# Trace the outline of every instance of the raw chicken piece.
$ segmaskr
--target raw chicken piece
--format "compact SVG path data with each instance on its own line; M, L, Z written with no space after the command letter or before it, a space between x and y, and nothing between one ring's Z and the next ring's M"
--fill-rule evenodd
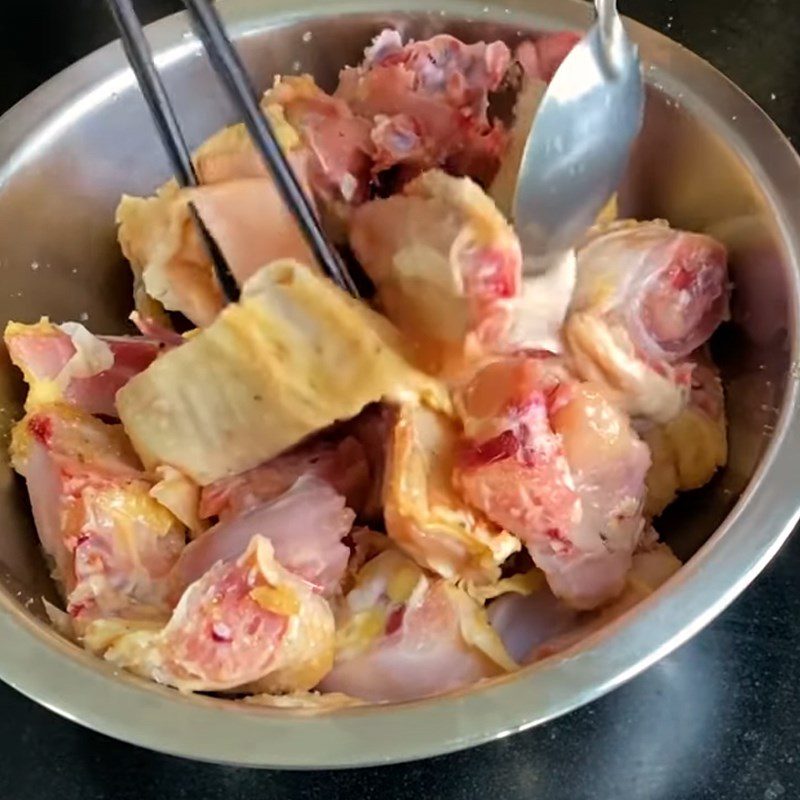
M659 543L635 554L623 593L611 604L597 611L578 612L558 600L544 584L529 595L505 594L488 606L488 618L509 652L519 663L529 663L568 650L621 617L662 585L680 568L681 564L666 544Z
M481 369L461 394L460 405L467 438L454 477L468 501L522 540L557 595L576 608L592 608L614 597L621 589L643 526L641 511L649 455L624 414L616 409L597 386L575 382L553 357L522 355L498 360Z
M413 86L420 97L462 110L463 114L482 122L486 121L489 93L498 89L504 78L510 62L510 53L504 42L466 44L445 33L419 42L411 41L404 46L398 31L385 29L374 40L366 51L364 64L355 70L363 81L381 69L401 64L414 77ZM352 78L352 68L346 67L339 79L345 84L345 77ZM359 93L355 103L365 102L365 97Z
M13 467L25 478L39 537L45 552L54 562L54 575L67 601L67 609L80 625L100 616L154 615L166 609L167 577L185 543L184 530L170 512L149 496L150 484L120 427L106 424L70 406L51 404L28 414L14 429L11 452Z
M369 120L355 115L347 103L337 97L332 97L319 88L310 75L286 76L276 79L274 86L264 96L264 103L268 109L279 108L287 121L297 133L311 155L309 161L308 182L316 197L323 202L339 201L349 204L356 204L366 199L373 163L373 146L370 135L371 125Z
M542 574L542 581L529 593L505 593L487 605L487 616L492 626L497 632L510 655L518 663L523 664L531 660L531 654L546 642L577 628L581 613L557 598L551 591Z
M545 357L521 355L499 359L481 368L458 396L458 406L464 424L465 438L454 470L454 480L467 500L496 522L522 539L530 548L550 550L568 547L570 530L581 520L581 506L561 439L553 430L550 419L553 403L558 399L561 382L568 379L556 360Z
M369 462L360 441L352 436L345 436L339 439L316 438L242 474L220 480L203 488L199 512L203 518L218 517L223 521L236 518L248 511L282 495L302 476L313 476L325 482L346 498L348 507L359 513L367 502L372 488Z
M647 358L674 363L683 360L706 341L728 313L728 295L727 254L723 244L708 236L671 229L666 223L656 221L638 223L624 222L596 229L579 251L579 280L573 305L575 310L586 310L607 316L618 315L623 322L636 348Z
M239 179L258 178L270 178L270 172L256 148L244 124L238 123L218 131L197 148L193 156L193 160L200 184L205 185L217 184ZM288 123L281 107L275 104L267 104L262 101L262 108L275 133L281 148L285 154L295 156L301 142L298 132Z
M196 325L208 325L224 306L224 299L213 273L213 268L191 215L187 197L171 180L159 189L154 196L146 198L123 195L117 208L115 220L118 226L118 239L122 252L129 262L134 276L134 298L136 310L145 318L163 315L164 308L182 313Z
M227 262L240 285L261 266L277 258L295 258L309 265L315 264L314 257L296 223L275 186L270 172L254 145L244 125L237 124L215 134L198 149L193 157L201 187L181 192L190 201L225 256ZM265 99L262 107L294 172L306 194L311 195L309 151L303 145L299 134L287 121L282 107L274 103L267 104ZM190 236L198 237L194 220L187 220L191 226Z
M692 386L688 405L677 417L662 425L651 426L642 435L651 450L653 464L647 476L647 492L645 512L648 516L657 516L674 500L678 492L700 488L711 480L716 471L727 463L727 429L722 385L717 368L706 358L700 358L692 372Z
M267 462L239 475L221 479L203 488L199 511L202 518L218 517L222 520L238 515L285 492L302 475L313 475L328 483L347 499L347 504L361 521L375 521L382 516L382 498L387 445L393 425L394 414L389 407L377 403L367 407L355 418L338 424L307 441Z
M645 493L645 478L651 462L649 449L632 428L629 418L611 402L601 387L586 382L570 387L567 401L556 406L551 415L552 428L561 438L576 490L581 502L581 518L569 534L575 550L555 555L549 569L545 558L541 555L538 565L547 572L549 584L555 593L577 608L594 608L620 593L631 564L631 557L639 543L644 526L642 511Z
M30 388L25 406L27 412L46 404L63 401L90 413L116 417L115 393L134 375L145 369L163 349L161 342L141 337L95 337L82 324L71 322L55 325L44 317L36 324L9 322L5 327L4 340L12 361L21 371Z
M305 475L280 496L253 506L236 515L232 514L187 546L181 554L171 576L174 591L181 593L188 585L197 580L219 561L232 562L241 556L256 535L269 540L281 565L326 595L333 594L337 589L346 569L350 551L341 541L350 532L355 515L345 504L345 499L327 483L312 475Z
M431 579L413 562L394 549L387 549L368 561L358 572L354 588L350 590L337 613L337 647L334 667L318 687L325 692L342 692L350 696L377 702L399 702L453 690L483 678L513 670L516 666L485 619L483 609L464 592L441 579Z
M445 416L421 407L400 407L391 438L384 489L384 517L388 536L419 564L450 580L479 585L495 583L500 577L500 565L521 546L517 539L489 521L463 501L452 485L453 462L459 436L457 425Z
M413 117L406 114L396 114L391 116L380 114L375 116L370 136L373 144L375 163L373 168L377 174L397 166L407 167L412 175L431 160L425 148L422 136L422 130Z
M577 284L564 334L576 369L583 378L601 382L614 392L615 399L632 415L663 423L676 416L687 403L691 379L691 366L685 363L689 354L705 342L728 313L728 282L725 247L709 236L673 230L661 222L625 223L598 228L578 252Z
M371 123L366 119L355 116L345 102L327 94L318 87L310 75L295 76L276 76L273 87L264 94L261 106L277 134L281 147L289 156L306 189L323 208L333 203L353 204L364 200L371 180L373 148L370 135ZM270 173L242 124L224 130L207 141L194 155L201 184L213 184L243 178L270 178Z
M191 210L192 205L220 249L240 286L260 267L278 258L293 258L313 267L317 262L276 187L270 173L241 123L222 130L203 144L193 156L200 187L180 190L171 180L149 198L123 197L117 212L120 244L139 281L137 309L146 294L168 309L181 312L197 325L208 326L225 303ZM276 78L275 86L265 94L261 105L297 177L309 197L320 203L320 211L343 217L347 206L365 199L371 175L373 146L370 137L370 121L355 116L342 100L331 97L318 88L310 76Z
M185 197L194 207L222 253L238 284L241 285L263 265L279 258L294 258L312 267L316 261L292 214L287 208L277 188L271 178L233 180L209 186L183 190ZM299 158L289 159L301 177L302 166L297 166ZM189 220L193 234L198 234L194 221Z
M123 196L116 213L119 243L134 272L136 309L146 319L154 316L154 307L181 312L197 325L209 325L224 306L224 300L190 206L194 206L203 222L221 249L235 277L241 283L258 268L276 258L295 258L312 265L315 261L291 214L286 208L267 169L242 123L222 130L201 145L193 156L200 187L180 190L173 179L158 189L154 196L146 198ZM299 180L308 193L308 152L301 144L300 136L286 121L281 107L273 103L263 108Z
M354 212L350 237L352 249L375 285L383 310L403 332L421 346L432 366L443 366L435 361L459 360L500 345L511 321L510 302L519 292L521 273L521 253L516 235L482 190L468 178L456 178L432 169L405 186L402 194L364 204Z
M123 628L101 621L86 633L85 644L114 664L184 691L296 692L313 688L331 667L334 653L334 627L333 616L327 602L312 591L304 582L287 571L276 561L269 541L256 535L244 554L235 563L217 563L204 576L187 588L166 626L161 629L151 625Z
M179 190L169 183L152 198L123 197L117 210L118 236L123 253L141 273L147 294L168 309L181 312L197 325L204 326L212 322L225 304L190 206L194 207L223 254L237 282L241 284L261 266L277 258L295 258L310 265L317 263L271 178L246 177L228 180L201 187ZM290 159L302 178L302 167L298 157Z
M464 44L450 35L439 35L425 41L403 44L398 31L384 30L366 51L364 63L358 67L347 67L342 70L336 96L344 99L356 114L379 123L372 136L378 151L380 167L416 162L419 169L442 165L450 171L487 181L491 180L505 145L504 130L498 122L490 123L487 117L488 95L500 87L510 62L510 52L503 42Z
M116 395L120 416L137 451L147 466L169 464L202 486L253 468L336 421L353 417L367 404L384 398L396 401L425 402L447 409L450 400L441 383L413 368L403 356L401 338L388 322L327 280L296 262L282 261L266 266L245 284L240 301L229 305L213 324L158 360L130 382Z

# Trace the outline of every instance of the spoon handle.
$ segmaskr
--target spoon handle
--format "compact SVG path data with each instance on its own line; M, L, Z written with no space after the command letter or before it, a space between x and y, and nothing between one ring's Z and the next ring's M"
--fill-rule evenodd
M599 32L605 64L612 76L619 65L625 38L625 31L618 13L616 0L595 0L595 6L597 13L597 25Z
M602 19L609 19L615 16L618 16L617 4L617 0L595 0L595 6L598 16Z

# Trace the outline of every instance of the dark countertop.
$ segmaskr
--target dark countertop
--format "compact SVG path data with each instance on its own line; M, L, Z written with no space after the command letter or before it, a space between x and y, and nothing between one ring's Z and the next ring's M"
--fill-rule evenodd
M572 800L704 800L771 800L800 798L800 626L800 539L796 535L754 585L720 618L681 649L612 694L544 727L466 752L409 765L336 773L293 773L217 767L156 754L106 738L60 718L0 683L0 800L108 800L281 798L299 796L306 798L476 798ZM715 64L763 106L790 137L800 137L800 26L797 0L619 0L625 13L675 38ZM99 0L26 0L5 3L0 18L0 110L5 109L60 69L112 38L111 26ZM177 8L177 0L139 0L141 15L153 20Z

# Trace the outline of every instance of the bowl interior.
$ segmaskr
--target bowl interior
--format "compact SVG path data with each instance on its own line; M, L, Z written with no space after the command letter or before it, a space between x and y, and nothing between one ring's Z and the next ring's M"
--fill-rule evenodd
M667 71L650 70L646 121L620 196L624 214L643 218L664 217L677 226L714 234L728 246L735 290L731 321L715 337L714 348L726 382L731 462L707 488L684 496L662 519L658 529L683 560L690 558L723 521L758 467L785 400L794 325L790 310L794 290L792 267L774 205L748 158L741 155L731 124ZM37 105L37 122L0 145L0 319L31 322L46 314L56 321L83 320L92 331L111 333L127 330L131 300L129 272L115 243L114 210L121 193L148 194L169 176L169 169L139 93L127 71L108 73L103 82L77 68L75 93L64 106L52 107L35 95L26 102ZM468 41L498 37L511 44L536 32L534 27L521 28L519 18L499 12L470 19L436 12L335 14L311 20L287 16L232 26L259 89L266 89L275 73L311 72L325 88L333 87L340 66L356 62L371 37L387 24L399 27L406 36L421 38L444 30ZM42 619L41 596L56 599L30 517L24 487L9 469L5 445L0 452L0 511L5 525L0 541L0 586ZM158 51L165 78L189 143L193 145L235 118L194 40L184 39ZM4 353L0 354L0 429L5 441L13 421L21 415L22 381ZM566 20L538 17L538 28L570 27L587 17L572 6ZM726 548L725 535L714 546Z

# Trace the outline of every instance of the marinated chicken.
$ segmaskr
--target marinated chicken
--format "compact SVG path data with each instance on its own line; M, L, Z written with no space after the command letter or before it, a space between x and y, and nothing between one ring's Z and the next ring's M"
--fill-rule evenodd
M439 578L432 578L412 560L390 547L369 559L356 574L353 586L340 603L337 615L336 655L333 668L323 680L320 688L376 702L408 700L458 688L480 679L513 670L516 666L487 620L483 609L461 589Z
M462 580L478 585L498 582L502 564L520 548L520 541L484 516L474 507L470 507L458 493L454 483L454 468L459 432L455 422L443 415L421 407L402 406L398 411L394 428L391 435L384 483L383 510L387 534L399 547L432 572L454 581Z
M505 593L491 605L488 612L491 625L497 632L510 654L521 664L527 664L570 649L587 637L598 632L606 625L626 614L639 602L650 595L680 569L681 563L664 543L649 543L635 554L622 591L614 601L595 612L580 612L559 602L543 580L528 593L513 592Z
M176 349L171 350L126 384L116 395L119 416L140 457L150 468L163 463L178 469L202 486L253 468L334 422L356 416L367 404L381 400L423 402L448 408L446 389L436 380L418 370L404 357L401 339L389 322L299 262L277 261L265 266L244 285L240 302L229 304L212 323Z
M330 671L334 650L334 622L330 606L306 582L279 565L268 540L256 535L244 553L233 562L218 561L184 591L165 625L128 625L120 629L113 621L100 620L84 635L93 649L100 650L107 660L141 675L185 691L297 692L312 688Z
M465 436L454 478L468 500L521 539L557 596L576 608L595 608L620 593L644 524L642 513L650 455L625 414L613 405L600 387L574 380L554 357L522 355L493 362L479 370L460 397Z
M508 47L502 42L466 44L449 35L435 36L427 41L403 43L398 31L385 30L381 33L367 50L362 65L342 69L336 96L347 102L356 114L373 121L372 138L377 150L379 170L399 165L408 176L438 165L450 172L489 181L497 169L507 141L504 126L497 120L490 120L488 114L489 94L500 88L507 74L511 57Z
M27 325L11 322L6 325L4 340L11 359L22 372L28 385L26 410L30 411L41 405L62 401L91 413L117 418L115 403L116 393L129 379L149 366L166 346L163 342L143 337L95 337L81 323L67 322L56 326L44 317L37 324Z
M578 251L577 281L564 334L577 373L585 379L602 383L614 393L619 403L631 416L665 424L684 410L689 398L693 369L689 356L706 342L728 313L727 255L724 246L709 236L671 229L665 222L618 222L607 227L599 226Z
M185 544L185 530L176 518L150 495L153 483L144 470L120 426L107 424L73 406L55 403L30 412L13 430L11 451L12 465L25 479L36 526L43 549L53 565L53 576L64 594L67 610L80 628L89 620L110 614L123 617L157 615L167 608L168 578Z
M376 287L381 310L424 352L429 368L447 371L458 369L462 361L503 346L512 317L511 302L520 293L521 253L517 236L480 187L468 178L456 178L434 169L409 182L399 194L365 203L354 213L350 234L351 247Z
M652 426L644 432L643 437L651 452L652 464L647 476L647 492L645 511L650 517L659 515L681 492L700 488L709 482L716 472L727 463L727 430L722 383L716 367L706 357L698 357L693 367L691 389L687 406L680 414L665 424Z
M118 240L133 272L134 335L105 336L74 322L8 322L3 341L29 388L23 416L12 433L11 460L27 487L38 536L64 604L50 612L64 634L113 665L185 692L216 692L255 704L321 713L352 705L413 700L467 687L573 648L655 592L681 565L652 526L678 493L700 488L727 462L726 420L721 378L705 344L729 313L726 247L706 234L677 230L662 221L617 220L613 201L579 246L544 265L525 256L509 216L521 153L543 92L578 37L566 31L509 47L501 41L465 44L447 34L414 42L386 29L367 47L362 63L342 68L337 88L327 93L308 75L276 77L260 105L322 226L375 290L356 300L326 278L241 123L217 132L193 154L199 186L183 190L171 179L146 198L123 197L117 210ZM216 243L241 290L237 299L226 298L215 276L198 223ZM513 116L500 119L492 100L517 92Z

